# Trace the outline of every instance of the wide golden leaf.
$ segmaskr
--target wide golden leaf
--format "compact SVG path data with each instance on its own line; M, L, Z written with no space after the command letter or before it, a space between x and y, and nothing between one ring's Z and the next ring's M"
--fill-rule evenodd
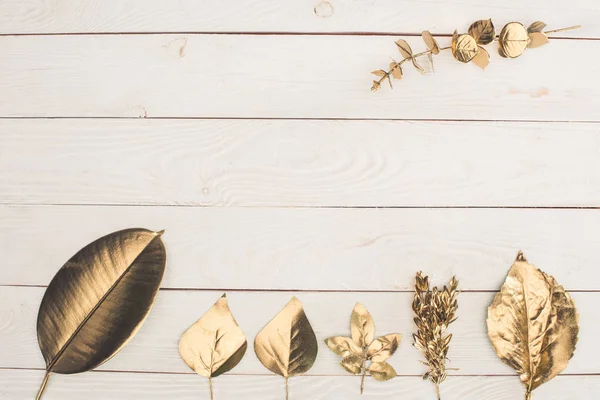
M509 272L505 282L488 310L488 335L500 359L517 371L526 390L526 399L531 398L531 392L563 371L574 354L579 328L575 305L569 294L554 279L527 262L520 252Z
M275 318L271 320L255 338L254 349L258 358L265 367L274 373L287 378L307 372L313 365L317 357L318 345L315 334L304 312L301 301L294 297Z
M356 303L351 316L351 336L357 346L361 348L367 347L373 342L375 330L373 318L366 308L361 303Z
M378 338L374 340L371 344L368 349L368 358L373 362L382 362L392 357L397 350L399 346L401 339L401 334L390 334Z
M541 32L531 32L533 33L529 33L529 43L527 47L530 48L535 48L540 47L548 43L549 42L548 37L547 35Z
M183 334L179 344L179 351L182 358L190 368L200 375L211 378L216 377L233 369L242 360L247 348L247 342L244 334L234 318L228 306L226 297L224 294L206 313Z
M429 50L434 54L439 54L440 50L438 43L429 31L423 31L422 33L422 37L425 43Z
M329 349L339 356L343 357L347 357L353 354L358 355L362 354L363 350L357 346L355 342L351 338L338 336L339 337L335 337L327 338L325 342Z
M499 52L502 57L509 58L515 58L520 56L526 49L529 42L528 32L522 24L517 22L512 22L503 27L499 37Z
M162 232L155 232L143 229L130 229L112 233L89 244L74 255L57 273L50 283L41 302L37 322L38 341L45 360L47 373L73 374L90 370L105 362L117 353L139 329L152 307L165 271L166 253L161 238ZM47 381L47 376L40 391L40 398Z
M413 53L410 45L405 41L406 40L400 39L396 41L396 44L400 52L405 59L408 58L412 58Z
M361 373L363 369L363 365L364 359L358 355L353 354L346 357L342 360L340 364L344 369L350 373L357 375Z
M467 63L471 61L478 53L479 49L475 40L472 36L465 34L459 35L457 31L455 31L453 36L452 45L452 53L455 59L463 63Z
M387 381L396 378L397 374L393 367L389 364L385 362L374 362L369 366L369 371L374 379L381 381Z
M480 20L475 22L469 27L468 32L475 40L479 44L486 45L492 42L495 38L495 28L493 24L491 19L486 20Z

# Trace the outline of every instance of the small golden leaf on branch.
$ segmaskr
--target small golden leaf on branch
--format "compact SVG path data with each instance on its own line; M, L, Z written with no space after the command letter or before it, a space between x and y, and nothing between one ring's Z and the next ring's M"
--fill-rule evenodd
M477 43L482 45L486 45L494 41L495 37L495 28L493 24L491 19L486 20L480 20L475 22L469 27L468 31L469 35L473 37Z
M380 77L383 77L387 75L386 71L379 69L380 70L376 70L372 72L372 74Z
M528 33L541 32L545 29L546 25L545 23L540 21L537 21L533 23L527 28Z
M422 33L422 37L428 49L432 51L430 52L436 55L439 54L440 50L438 43L429 31L423 31Z
M396 62L392 62L389 67L390 69L390 73L392 76L394 78L399 80L403 78L403 72L401 66Z
M530 48L535 48L540 47L548 43L549 41L547 35L541 32L532 32L534 33L529 33L529 43L527 47Z
M511 22L503 28L499 36L499 52L502 57L509 58L518 58L525 50L529 42L529 37L526 29L521 23L515 22Z
M500 291L495 297L488 311L488 335L499 358L517 372L526 390L525 399L530 400L534 390L555 377L564 370L574 353L579 331L578 318L575 305L569 294L551 277L527 262L520 251Z
M405 40L401 39L400 39L396 41L396 44L400 52L404 58L411 58L413 54L412 50L410 46Z
M467 63L471 61L477 54L479 50L477 44L475 40L471 35L465 34L459 35L457 31L455 31L453 36L452 45L452 53L455 59L463 63Z
M332 337L325 340L326 345L336 354L344 357L340 365L347 371L356 375L362 374L360 392L363 393L367 370L376 380L387 381L397 376L396 372L391 365L385 362L395 353L398 348L401 338L401 334L390 334L374 339L375 328L373 319L370 314L362 304L357 303L352 311L350 325L352 337ZM368 362L372 362L370 366L366 366Z
M483 47L479 46L477 55L472 60L474 64L478 66L482 69L485 69L489 64L490 56L488 52Z

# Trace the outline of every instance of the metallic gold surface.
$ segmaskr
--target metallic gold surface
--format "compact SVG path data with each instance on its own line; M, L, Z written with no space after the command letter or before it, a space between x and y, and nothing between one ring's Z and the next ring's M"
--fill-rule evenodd
M525 400L529 400L533 390L556 376L565 368L572 357L576 346L579 329L575 305L569 294L554 279L527 262L521 251L510 270L505 282L488 310L488 335L500 359L517 371L526 390Z
M289 378L306 372L311 369L316 359L318 351L318 345L315 334L306 316L301 303L297 298L293 297L291 301L259 332L254 341L254 350L261 363L268 369L274 373L283 376L286 381L286 399L289 398Z
M426 360L424 364L429 367L429 371L423 375L423 379L428 379L435 384L438 400L441 398L439 385L447 378L446 362L448 358L449 345L452 338L452 334L445 335L449 325L456 320L456 314L458 307L457 297L459 293L457 280L454 276L448 285L440 289L436 287L430 288L429 278L420 272L416 274L414 299L412 307L415 314L414 321L417 327L417 332L413 335L414 345L424 356Z
M179 351L182 358L190 368L200 375L209 378L210 398L213 399L212 378L216 377L233 369L242 360L247 348L246 337L235 320L228 306L225 293L206 313L183 334L179 344Z
M495 36L495 29L492 19L475 21L468 29L468 34L460 34L455 30L452 40L451 46L441 48L428 30L421 33L428 50L415 54L409 44L404 39L397 40L396 44L404 60L390 62L389 70L378 69L371 73L380 78L372 82L371 90L377 92L386 80L393 89L392 79L403 79L402 63L410 61L420 73L424 73L428 71L418 62L427 56L430 65L427 65L428 70L435 70L433 63L433 56L444 50L451 50L454 58L460 62L465 63L471 62L484 70L488 66L490 58L489 53L481 46L491 43L496 39L499 43L499 54L505 58L515 58L521 55L526 48L535 48L548 43L548 34L560 32L579 28L579 25L560 29L542 32L546 24L539 21L534 23L526 30L522 24L515 22L507 24L502 30L499 36Z
M357 303L352 311L350 323L351 337L332 337L325 340L326 345L336 354L343 358L340 365L349 372L356 375L362 374L360 393L364 393L364 387L367 370L378 381L387 381L397 376L396 372L392 366L386 362L395 352L398 348L401 338L401 334L390 334L374 339L375 328L373 318L362 304Z
M72 257L57 273L47 288L40 306L37 323L38 341L45 360L47 374L36 399L41 398L50 373L72 374L91 370L114 356L135 334L147 316L154 302L165 270L166 252L161 238L162 232L154 232L143 229L129 229L112 233L89 244Z

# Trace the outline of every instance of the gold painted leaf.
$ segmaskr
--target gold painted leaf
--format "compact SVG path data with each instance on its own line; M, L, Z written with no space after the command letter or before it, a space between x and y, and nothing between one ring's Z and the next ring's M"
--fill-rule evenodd
M340 365L348 372L353 374L358 375L362 372L362 368L363 358L359 355L354 355L354 354L346 357L341 361Z
M490 56L488 52L483 47L479 46L479 50L477 54L473 59L473 63L483 69L485 69L489 64Z
M190 368L200 375L211 378L216 377L233 369L242 360L247 348L247 342L244 334L231 313L225 294L206 313L183 334L179 344L179 351L182 358Z
M380 70L376 70L372 72L372 74L377 76L380 77L386 76L386 72L384 70L378 69Z
M536 48L544 45L548 43L548 39L547 35L541 32L532 32L534 33L529 33L529 43L527 47L530 48Z
M531 392L563 371L574 354L579 328L575 305L569 294L551 277L527 262L520 251L516 260L510 270L505 282L488 310L488 335L500 359L517 371L527 392L527 399L531 398Z
M509 58L515 58L520 56L526 49L529 42L528 32L522 24L517 22L511 22L503 28L499 36L499 52L502 57Z
M409 44L404 40L400 39L396 41L396 44L400 52L404 58L412 58L413 53L411 48Z
M439 54L440 50L438 43L429 31L423 31L422 33L422 37L428 49L434 54Z
M369 347L368 352L368 358L374 363L378 362L382 362L390 358L395 353L399 346L401 339L401 334L390 334L381 337L373 341Z
M397 373L391 365L385 362L374 362L369 366L369 371L374 379L381 381L387 381L392 379L396 377Z
M271 320L256 336L254 344L254 349L258 358L265 367L274 373L287 378L304 373L311 369L317 357L318 346L315 334L304 312L301 301L294 297L283 309L280 313Z
M527 28L528 33L541 32L542 32L545 27L547 26L544 22L538 21L537 21L533 23Z
M469 27L468 31L469 35L473 37L477 43L477 44L486 45L492 42L495 38L495 28L491 19L486 20L480 20L475 22Z
M364 348L369 346L373 342L375 329L373 319L368 311L362 304L356 303L351 316L351 334L355 344L360 348Z
M357 346L351 338L345 337L336 337L326 338L325 342L329 349L339 356L343 357L347 357L352 354L361 355L362 349Z
M390 62L390 69L392 77L396 79L402 79L403 77L403 72L401 66L399 66L396 62L392 62L391 64Z
M87 371L97 367L115 355L136 333L147 316L154 302L165 271L166 253L161 237L162 233L141 229L128 229L109 234L89 244L78 252L59 270L50 283L41 302L37 322L37 333L39 345L45 359L47 373L37 398L42 395L50 373L72 374Z
M467 63L471 61L477 54L479 50L477 43L473 37L469 35L465 34L459 35L457 31L455 31L453 36L452 45L452 53L454 58L463 63Z

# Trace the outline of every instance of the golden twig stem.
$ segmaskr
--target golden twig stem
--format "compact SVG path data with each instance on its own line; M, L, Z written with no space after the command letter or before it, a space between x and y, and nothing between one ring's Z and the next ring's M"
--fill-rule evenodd
M435 385L437 397L438 400L441 400L440 388L438 383L435 383Z
M525 396L525 400L531 400L532 396L532 392L528 391Z
M285 380L286 399L287 400L289 400L289 377L286 377Z
M210 400L214 400L214 396L213 387L212 377L210 375L208 379L209 381Z
M581 28L583 26L579 25L575 25L577 26L573 26L559 29L547 31L543 32L546 34L550 34L555 33L572 30Z
M380 85L387 79L391 79L391 74L404 63L413 59L413 58L417 59L416 58L432 53L432 50L428 50L423 52L415 54L414 54L410 57L404 59L400 61L393 67L382 77L377 81L378 85ZM438 49L441 51L451 49L451 47L445 47Z
M362 393L363 395L366 376L367 369L366 368L367 354L367 349L363 350L363 359L361 367L362 371L361 383L360 392L362 396Z
M36 397L36 400L40 400L45 390L50 376L50 372L46 372L42 382L38 393Z

